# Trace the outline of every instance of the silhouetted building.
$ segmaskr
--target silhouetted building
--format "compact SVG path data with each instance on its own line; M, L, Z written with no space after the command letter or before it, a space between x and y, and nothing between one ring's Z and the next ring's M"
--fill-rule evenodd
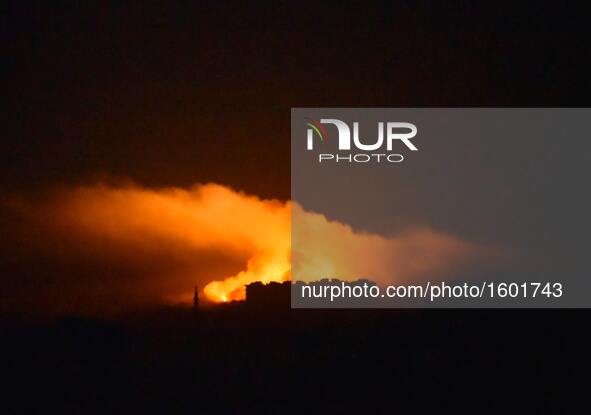
M193 301L194 309L198 309L199 307L199 296L198 287L199 286L195 285L194 290L194 299Z
M266 284L259 282L252 283L246 286L246 305L261 308L290 308L291 292L291 281L286 281L281 283L273 282Z

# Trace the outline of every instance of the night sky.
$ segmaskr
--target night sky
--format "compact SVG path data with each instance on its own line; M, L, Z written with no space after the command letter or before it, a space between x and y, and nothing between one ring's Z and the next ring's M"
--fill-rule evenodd
M492 4L486 8L469 1L453 3L431 1L399 2L277 2L268 8L213 0L180 7L154 3L131 6L118 2L81 5L76 2L29 3L15 2L4 8L1 30L4 45L2 63L3 96L0 186L4 189L28 189L56 182L77 182L106 176L127 177L146 185L184 185L207 181L224 183L263 196L289 199L289 107L307 106L584 106L588 84L582 63L587 52L585 23L581 11L565 5L533 3L526 7Z
M0 190L3 195L38 194L56 186L88 184L100 181L129 180L146 187L179 186L216 182L262 198L290 199L290 107L295 107L580 106L589 105L587 24L585 10L558 2L532 2L527 5L492 2L486 7L474 1L448 2L439 1L393 2L346 1L315 3L278 1L267 7L223 1L184 4L103 2L91 5L74 2L11 2L2 9L0 20L2 96L0 158ZM10 238L0 243L0 258L3 282L25 291L34 288L19 276L46 266L22 253L16 259ZM18 217L3 211L0 227L18 227ZM38 264L33 270L21 264Z

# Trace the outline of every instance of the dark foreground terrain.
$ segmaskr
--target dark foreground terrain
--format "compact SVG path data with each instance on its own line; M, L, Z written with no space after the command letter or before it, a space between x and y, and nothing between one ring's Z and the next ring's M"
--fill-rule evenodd
M589 314L581 311L356 311L352 310L308 311L255 309L241 303L195 313L191 310L168 308L142 313L117 321L99 321L75 318L60 319L51 324L6 326L2 330L0 347L3 407L2 413L177 413L266 413L309 412L344 413L405 412L423 409L448 412L463 407L476 412L513 412L521 407L537 414L572 404L577 375L588 359L587 323Z

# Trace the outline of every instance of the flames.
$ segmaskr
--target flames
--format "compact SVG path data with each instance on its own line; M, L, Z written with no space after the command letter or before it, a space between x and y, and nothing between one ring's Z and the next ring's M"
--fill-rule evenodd
M245 299L245 286L253 282L259 281L265 284L273 281L280 282L289 279L289 274L291 266L289 259L289 229L283 237L284 240L279 239L277 242L284 245L287 244L287 250L277 249L279 247L274 247L265 253L253 256L248 262L246 270L220 281L213 281L206 285L203 291L209 300L217 302L225 302L233 300L241 300Z
M35 201L12 200L13 204L31 221L50 228L48 232L55 241L44 248L59 251L59 255L100 256L100 260L107 269L115 262L132 264L158 262L150 269L141 265L141 273L145 274L135 286L135 291L126 294L134 297L154 286L160 291L160 299L152 294L150 300L169 302L188 302L192 299L193 285L198 284L209 301L220 302L245 299L245 285L255 281L282 281L289 277L290 225L290 203L273 200L265 200L216 184L197 185L189 189L174 188L150 189L131 184L113 186L99 185L60 189ZM223 275L216 264L203 265L199 258L218 257L217 262L232 262L243 268L233 275ZM124 284L125 275L119 283ZM119 281L110 281L116 286Z
M292 213L295 217L293 257L297 271L293 278L304 280L326 277L349 279L368 277L382 284L399 282L403 280L429 277L444 278L464 265L486 255L486 249L447 234L420 227L389 237L355 231L348 225L328 220L324 215L308 212L290 201L266 200L216 184L197 185L188 189L176 188L151 189L132 184L112 186L98 185L62 188L33 199L11 199L11 206L23 214L24 223L35 223L30 229L45 229L42 237L37 235L35 246L50 256L68 258L80 257L82 263L93 262L95 272L100 269L95 281L90 281L90 271L80 272L80 278L85 278L75 296L92 295L81 291L96 286L109 295L122 297L128 302L191 302L195 283L200 286L207 300L217 303L245 299L245 285L257 281L265 282L291 280L291 251Z

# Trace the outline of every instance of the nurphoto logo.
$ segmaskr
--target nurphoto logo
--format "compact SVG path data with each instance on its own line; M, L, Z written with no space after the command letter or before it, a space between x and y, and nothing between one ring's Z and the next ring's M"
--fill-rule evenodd
M402 162L405 157L401 154L392 152L397 148L394 144L400 142L411 151L419 151L411 140L417 135L417 128L414 124L406 122L378 122L377 129L377 139L370 143L361 140L359 134L359 122L353 122L353 135L348 124L342 120L325 118L318 120L306 118L307 128L307 150L314 150L315 136L325 145L330 141L325 125L330 125L336 128L338 135L338 150L347 153L319 153L317 162L346 162L351 163L386 162L395 163ZM351 153L351 140L356 149L362 151L357 153Z

